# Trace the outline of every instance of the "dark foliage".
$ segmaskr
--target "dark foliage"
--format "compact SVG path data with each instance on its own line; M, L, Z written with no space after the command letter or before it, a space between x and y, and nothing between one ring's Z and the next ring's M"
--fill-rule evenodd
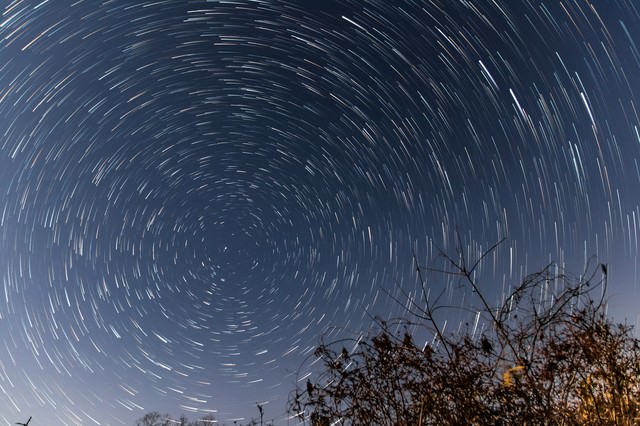
M431 301L426 295L421 303L409 302L409 317L392 325L380 320L370 338L320 344L314 354L314 362L319 361L320 371L291 393L288 412L302 422L314 425L346 424L351 425L455 425L466 424L489 425L575 425L640 424L640 346L630 327L612 322L604 313L604 291L606 287L606 268L597 266L583 277L568 277L553 264L528 277L509 294L499 306L490 306L476 281L476 270L482 258L470 267L461 255L457 261L446 257L450 269L441 272L454 275L477 296L478 304L472 308L482 327L470 327L461 332L445 335L443 323L436 318L436 311L446 308L437 296ZM427 344L416 346L412 329L431 336ZM427 296L421 269L417 268L418 276Z

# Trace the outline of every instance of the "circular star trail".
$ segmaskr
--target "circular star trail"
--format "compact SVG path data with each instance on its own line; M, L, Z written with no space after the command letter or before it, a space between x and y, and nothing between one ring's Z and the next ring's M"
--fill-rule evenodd
M330 339L365 331L373 314L388 318L403 311L394 300L416 288L412 259L428 265L440 250L477 255L504 237L506 241L486 264L488 293L498 301L507 286L552 260L578 272L593 255L610 264L614 293L634 297L640 221L640 120L638 113L640 58L640 12L633 1L448 1L378 0L321 2L261 0L199 1L40 1L5 1L0 19L0 299L0 423L13 424L32 416L37 423L127 425L150 409L196 417L209 413L226 421L253 416L256 402L264 403L267 417L285 421L284 406L299 366L325 332ZM618 302L616 315L636 315L630 302ZM429 277L429 287L446 285Z

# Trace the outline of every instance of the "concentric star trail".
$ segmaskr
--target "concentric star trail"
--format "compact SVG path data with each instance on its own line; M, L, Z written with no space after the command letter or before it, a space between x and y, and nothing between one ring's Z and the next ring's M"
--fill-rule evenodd
M0 22L0 366L0 423L9 425L33 415L33 424L129 425L149 410L197 416L209 413L225 420L255 416L255 402L265 403L266 417L280 420L299 365L325 332L329 338L365 330L372 315L392 316L402 311L392 297L401 282L409 293L415 284L412 255L427 265L441 250L477 255L504 237L506 241L485 265L488 292L498 300L505 287L552 260L578 273L592 255L609 264L615 315L635 315L640 209L640 83L640 10L634 1L434 0L330 0L319 2L282 0L44 1L19 0L2 3Z

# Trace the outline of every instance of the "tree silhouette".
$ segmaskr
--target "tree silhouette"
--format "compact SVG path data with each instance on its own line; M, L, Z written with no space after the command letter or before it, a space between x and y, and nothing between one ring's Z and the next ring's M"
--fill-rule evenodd
M206 415L197 420L191 421L183 414L177 419L172 418L170 415L166 414L163 415L156 411L151 411L136 421L135 426L172 426L176 425L185 426L206 426L224 424L217 421L213 415L209 414ZM273 425L273 421L264 423L263 419L264 413L264 405L256 403L260 417L260 421L252 418L247 424L238 423L238 421L232 421L234 425L242 426Z
M557 265L552 264L527 277L497 307L490 304L477 281L478 267L495 246L470 265L461 253L455 259L445 256L447 267L440 271L456 279L476 296L477 303L468 307L476 320L473 325L465 324L457 333L445 333L445 323L435 314L451 308L441 302L441 294L431 298L423 278L424 268L415 266L423 295L421 301L408 297L408 317L390 322L379 320L369 337L328 343L321 341L309 362L319 362L320 371L310 379L300 381L290 396L287 411L301 422L313 425L444 425L477 424L578 425L635 424L640 421L640 345L629 326L614 322L605 315L606 266L594 265L587 268L588 273L578 277L567 276ZM424 345L415 344L416 334L429 337ZM597 287L602 291L600 297L595 297Z
M168 426L172 424L172 418L167 414L163 415L155 410L151 412L147 413L141 418L136 421L136 426Z
M151 411L136 421L135 426L173 426L177 425L184 426L208 426L218 424L214 416L209 414L204 416L197 420L191 421L183 414L176 420L172 418L169 414L161 414L156 411Z

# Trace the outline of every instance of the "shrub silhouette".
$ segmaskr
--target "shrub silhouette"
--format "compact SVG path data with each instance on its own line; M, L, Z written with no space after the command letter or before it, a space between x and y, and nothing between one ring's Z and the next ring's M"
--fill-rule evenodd
M526 278L497 306L490 305L476 280L478 267L494 246L470 266L462 254L456 259L444 256L447 266L443 272L454 276L476 296L477 304L471 307L481 327L468 327L457 333L444 333L444 323L435 312L449 308L440 302L441 297L429 298L421 266L416 268L424 296L421 302L408 301L408 317L391 323L377 319L375 331L366 338L319 344L311 362L319 364L320 371L310 379L301 379L289 399L287 411L301 422L313 425L455 425L466 424L489 425L603 425L640 424L640 344L629 326L614 322L605 315L604 297L606 288L607 272L605 265L591 265L582 277L570 277L553 264ZM415 345L416 332L429 335L428 344ZM601 296L595 297L597 287Z

